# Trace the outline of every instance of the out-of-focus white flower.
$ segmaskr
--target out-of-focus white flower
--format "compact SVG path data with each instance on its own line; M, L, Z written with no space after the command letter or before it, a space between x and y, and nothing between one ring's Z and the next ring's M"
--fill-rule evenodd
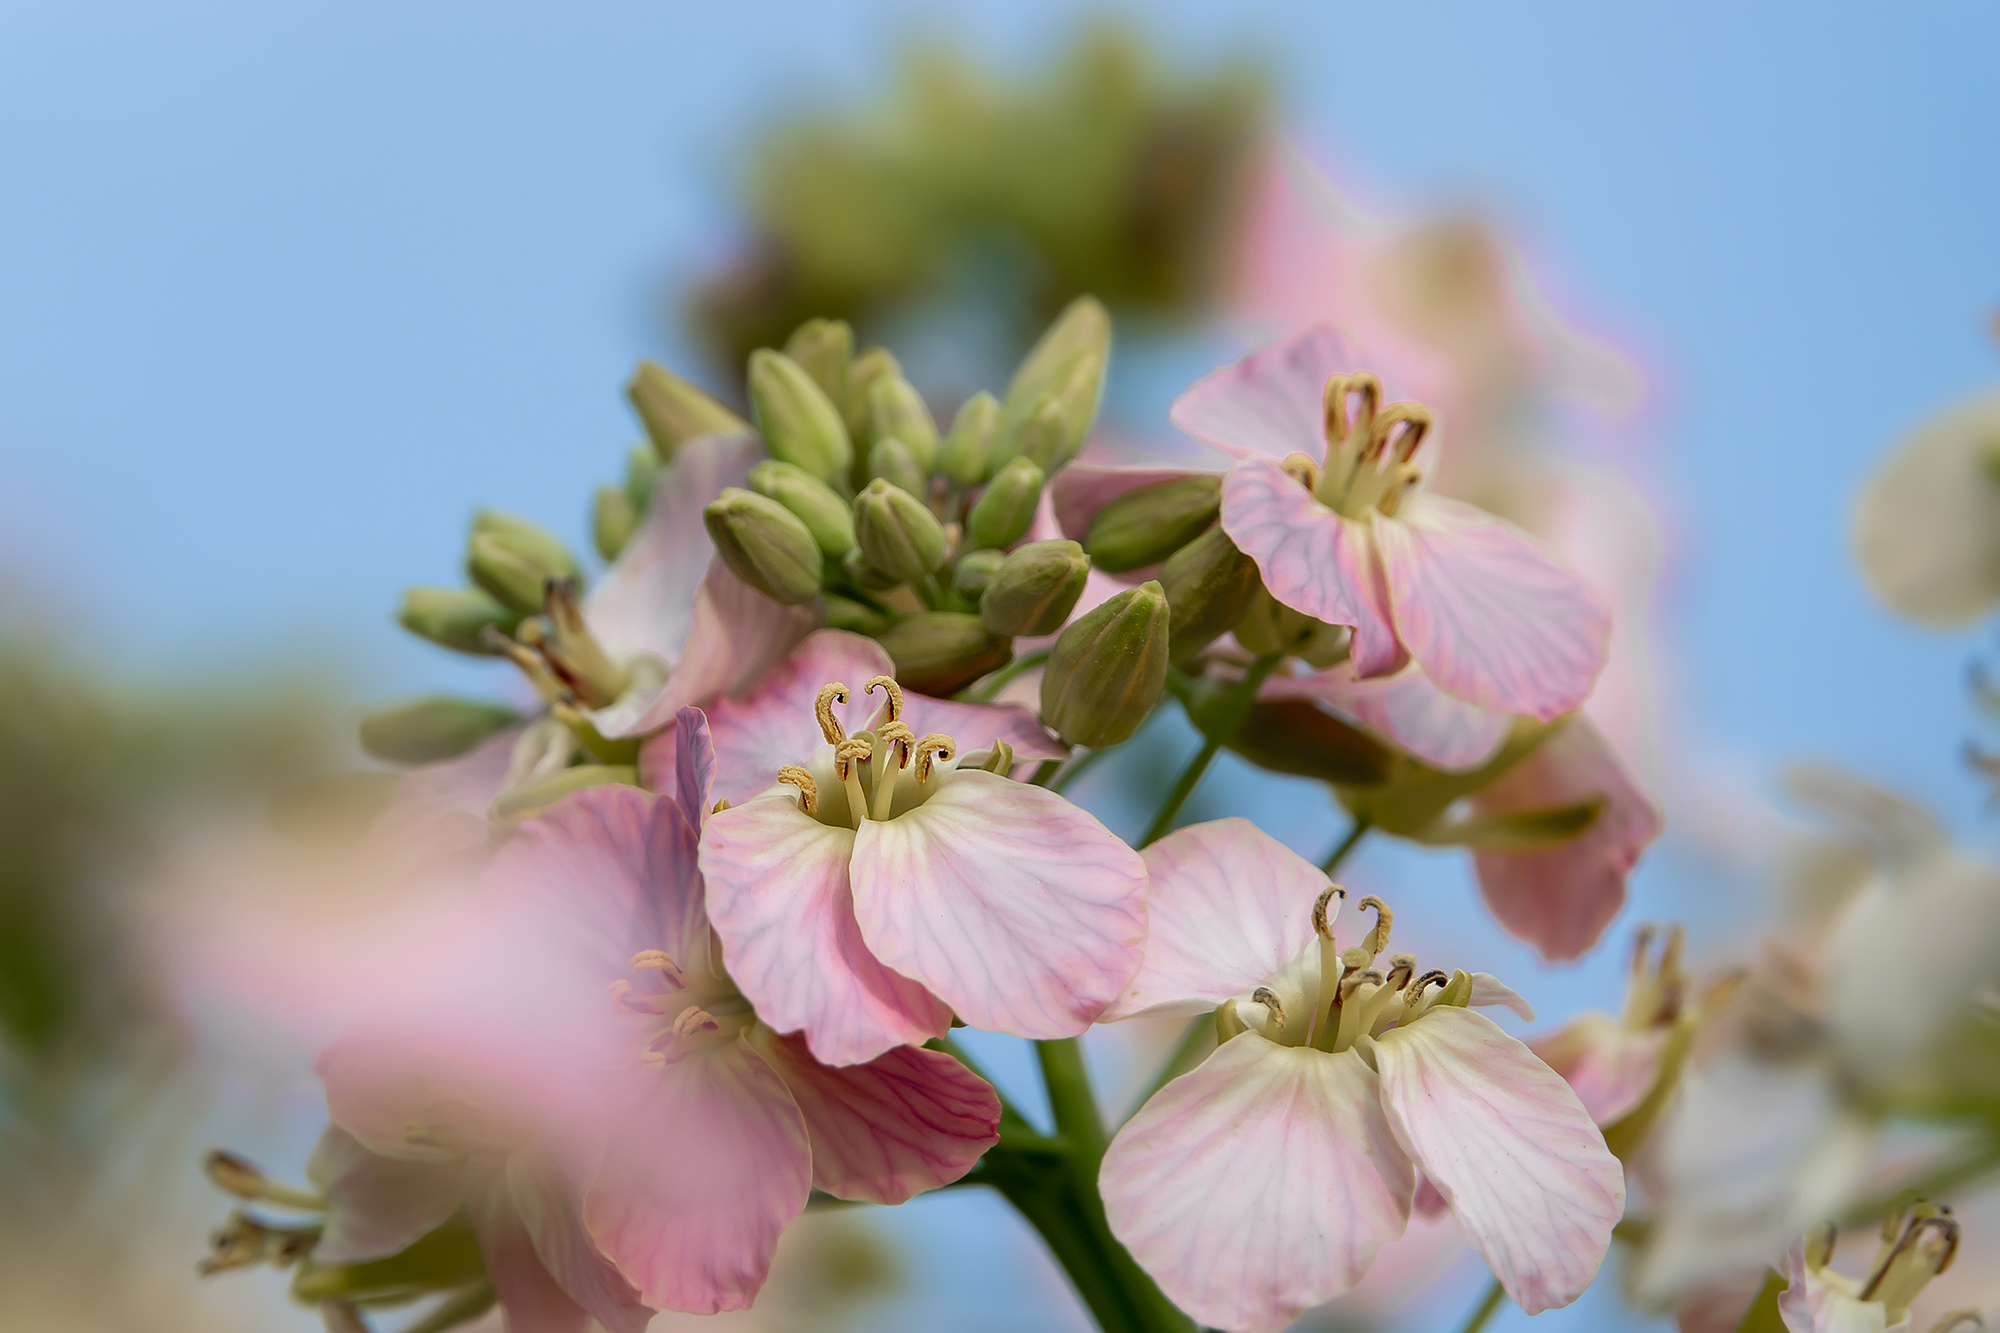
M1949 626L1968 624L2000 605L2000 393L1990 393L1961 403L1926 421L1898 443L1863 487L1855 507L1852 531L1857 560L1872 592L1893 610L1926 625Z

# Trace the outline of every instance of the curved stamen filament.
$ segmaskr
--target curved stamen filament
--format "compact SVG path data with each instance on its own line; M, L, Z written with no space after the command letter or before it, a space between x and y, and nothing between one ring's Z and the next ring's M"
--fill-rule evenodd
M808 816L816 813L818 802L817 783L805 768L795 765L788 765L780 768L775 781L797 787L801 794L801 808Z
M953 738L943 733L929 733L917 743L915 751L916 777L920 786L929 780L934 760L950 760L956 752Z
M891 676L879 675L870 679L865 686L865 693L872 694L880 687L886 695L887 721L892 722L900 720L904 709L904 696L901 688Z
M838 746L845 738L845 733L840 723L833 714L832 707L834 703L845 703L849 697L848 688L842 683L829 683L819 691L815 705L816 716L826 742Z
M886 821L891 815L898 773L909 764L915 737L908 725L898 720L883 722L876 732L876 748L871 769L874 785L874 798L869 813L870 817L878 821Z
M1274 991L1267 987L1258 987L1252 994L1252 1002L1264 1006L1269 1013L1271 1025L1281 1034L1285 1026L1285 1011L1282 1003Z
M1319 945L1320 986L1308 1024L1306 1040L1309 1045L1330 1027L1338 989L1343 973L1341 954L1331 925L1347 893L1340 884L1330 884L1317 897L1312 912L1312 923Z

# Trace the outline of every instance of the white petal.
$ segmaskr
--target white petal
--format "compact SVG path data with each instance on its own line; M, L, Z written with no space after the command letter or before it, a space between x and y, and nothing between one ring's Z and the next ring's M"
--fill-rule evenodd
M1899 444L1865 485L1856 506L1853 533L1858 561L1871 590L1894 610L1926 624L1951 626L1971 623L2000 604L2000 488L1990 460L2000 441L2000 394L1989 394L1960 404L1929 421Z

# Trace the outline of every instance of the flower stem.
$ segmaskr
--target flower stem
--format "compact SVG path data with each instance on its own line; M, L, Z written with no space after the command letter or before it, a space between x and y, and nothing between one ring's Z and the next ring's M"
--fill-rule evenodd
M1357 816L1347 833L1322 862L1321 869L1330 879L1373 825L1365 816Z
M1491 1282L1480 1303L1472 1312L1461 1329L1461 1333L1481 1333L1505 1300L1505 1291L1497 1277Z
M982 685L966 692L966 701L982 703L991 701L1014 679L1046 662L1052 650L1044 648L1016 659L991 674Z
M1227 700L1198 752L1183 772L1139 843L1142 847L1156 840L1170 829L1174 819L1193 792L1220 748L1233 736L1253 702L1257 690L1282 659L1277 653L1258 657L1247 672L1243 680Z

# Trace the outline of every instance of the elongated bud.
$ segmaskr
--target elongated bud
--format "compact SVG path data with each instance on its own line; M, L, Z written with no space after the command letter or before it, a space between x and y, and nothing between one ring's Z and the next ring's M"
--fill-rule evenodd
M1046 477L1044 468L1026 458L1014 458L997 471L967 514L967 543L975 549L999 549L1020 538L1032 524Z
M831 402L844 409L850 364L853 356L853 336L851 327L844 321L814 318L800 325L787 340L784 352L818 384Z
M1348 658L1352 633L1345 627L1326 624L1280 603L1264 589L1260 579L1234 629L1238 641L1252 652L1262 654L1281 653L1299 657L1318 669L1326 669Z
M1103 358L1085 351L1074 356L1048 384L1041 396L1028 400L1017 412L1010 406L1003 409L996 463L1020 456L1031 459L1051 474L1071 461L1080 450L1096 415L1104 371Z
M653 492L663 467L651 445L635 445L628 453L624 488L636 513L642 518L650 507Z
M858 588L873 592L883 592L898 586L904 581L884 572L872 564L858 546L844 556L842 567L847 578Z
M1053 381L1063 374L1078 354L1095 355L1101 365L1109 358L1111 347L1111 321L1108 311L1096 298L1086 295L1073 300L1043 334L1021 363L1009 385L1005 405L1010 411L1019 411L1032 399L1039 398Z
M826 482L837 483L845 478L853 458L848 430L838 409L811 376L784 354L762 348L750 354L748 384L754 422L772 457L792 463Z
M1026 544L1006 556L980 601L981 620L992 633L1009 636L1038 636L1050 634L1060 628L1082 594L1091 562L1077 542L1066 540L1049 540Z
M969 552L959 558L954 568L953 587L955 593L975 606L1006 557L1003 552L996 550L978 550Z
M482 636L489 627L510 635L522 617L479 589L420 587L406 590L396 619L405 629L443 647L468 655L491 656L496 652Z
M751 468L748 475L749 486L758 493L777 502L799 519L811 534L823 554L832 559L842 558L854 545L853 517L849 503L827 483L796 465L775 460L766 460Z
M1098 567L1112 573L1138 569L1162 561L1205 532L1219 516L1221 478L1217 476L1198 476L1166 481L1132 490L1106 504L1092 521L1083 544Z
M895 663L897 680L908 688L939 696L951 694L1008 661L1012 655L1008 640L988 634L977 615L951 612L926 612L904 618L879 636L879 642Z
M503 706L436 695L372 713L362 719L358 732L364 752L390 763L414 765L458 757L521 719L517 711Z
M868 398L869 415L868 432L871 443L893 438L901 441L927 479L935 464L939 443L939 433L929 408L915 388L899 374L883 374L870 386Z
M965 401L954 418L950 433L940 444L937 469L954 487L963 490L976 486L990 475L992 457L997 441L1000 405L991 394L981 391Z
M471 580L501 603L521 615L534 614L541 609L546 581L552 578L581 578L578 564L556 537L529 521L492 511L480 511L474 517L472 537L468 545L466 569Z
M604 785L639 785L636 768L624 765L576 765L541 777L533 778L503 793L489 808L489 820L498 826L511 824L555 803L573 792Z
M894 356L884 347L871 347L854 356L849 366L845 400L840 401L844 419L853 438L865 438L869 420L872 388L878 380L887 376L900 376L900 367Z
M643 359L626 387L627 397L642 422L660 460L667 463L685 441L707 434L744 434L750 430L750 424L713 397L654 362Z
M640 512L634 505L627 490L618 486L600 486L595 493L592 511L592 535L593 545L602 559L608 563L616 561L642 521Z
M854 509L857 546L872 566L902 583L923 580L944 563L945 539L941 523L921 501L885 480L872 480L856 499Z
M868 476L871 480L879 478L921 500L929 494L928 473L919 464L908 447L894 436L876 441L870 448L867 461Z
M1161 583L1153 581L1114 597L1069 626L1057 641L1044 671L1041 701L1042 720L1070 744L1100 747L1126 740L1152 710L1163 689L1168 656L1170 612Z
M717 551L732 571L752 587L784 605L806 603L819 593L823 566L817 541L802 521L776 501L750 491L730 487L704 509L704 522Z
M1242 553L1218 524L1167 558L1161 570L1161 580L1171 611L1171 659L1176 666L1184 664L1216 638L1235 627L1261 584L1255 562Z
M826 627L871 636L878 635L890 626L891 617L864 604L836 594L825 594Z

